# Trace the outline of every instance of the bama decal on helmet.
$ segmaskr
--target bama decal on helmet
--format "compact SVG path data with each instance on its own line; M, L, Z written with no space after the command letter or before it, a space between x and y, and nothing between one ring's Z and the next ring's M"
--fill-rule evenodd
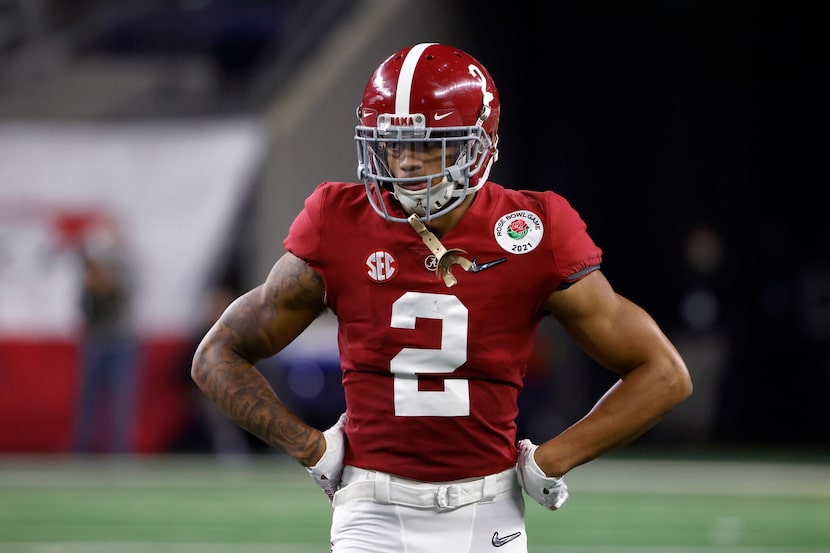
M426 117L422 114L380 114L377 119L377 126L379 131L386 131L392 126L399 127L403 126L408 127L412 127L416 129L424 129L426 126Z
M538 215L531 211L525 210L519 210L504 215L497 221L494 227L494 237L501 248L510 253L517 254L527 254L538 246L544 235L544 226Z
M378 250L369 254L365 262L367 269L366 273L369 278L376 282L387 282L396 276L398 272L398 262L392 254L385 250Z

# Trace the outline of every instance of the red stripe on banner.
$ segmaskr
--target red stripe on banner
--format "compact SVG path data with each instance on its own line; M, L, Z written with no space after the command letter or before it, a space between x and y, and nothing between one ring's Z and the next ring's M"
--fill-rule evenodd
M76 379L76 345L70 341L49 340L45 341L3 340L0 344L0 452L33 452L68 451L70 447Z
M142 383L139 399L139 424L134 435L134 441L137 451L143 453L150 453L167 451L179 440L191 417L194 410L198 389L190 377L190 366L194 345L191 340L173 338L164 336L144 340L144 356L142 366Z
M71 452L79 378L76 343L70 340L2 339L0 343L0 453L60 453ZM138 382L138 407L132 434L132 442L136 453L153 453L166 451L179 440L191 417L197 391L189 376L189 367L192 345L190 340L166 337L146 338L143 343Z

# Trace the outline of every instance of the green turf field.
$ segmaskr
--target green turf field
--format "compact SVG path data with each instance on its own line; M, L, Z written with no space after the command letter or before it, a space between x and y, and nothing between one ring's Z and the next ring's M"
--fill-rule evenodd
M209 456L164 456L117 462L97 458L81 459L50 457L0 457L0 553L327 553L330 508L327 500L298 465L277 454L258 456L244 464L224 464ZM563 552L574 553L830 553L830 464L824 461L778 462L755 460L663 460L616 458L598 460L573 471L567 478L572 496L559 512L549 512L528 499L528 533L531 553Z

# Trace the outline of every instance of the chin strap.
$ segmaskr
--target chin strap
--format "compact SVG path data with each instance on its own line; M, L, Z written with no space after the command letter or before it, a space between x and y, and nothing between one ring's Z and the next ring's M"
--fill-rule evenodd
M466 271L470 271L473 266L473 262L455 252L467 253L462 249L455 249L447 250L436 236L430 231L426 227L420 220L416 214L412 214L408 219L409 223L421 237L424 243L436 257L438 261L438 265L435 272L437 277L443 279L446 286L451 288L457 284L457 279L452 275L451 270L453 265L458 264Z

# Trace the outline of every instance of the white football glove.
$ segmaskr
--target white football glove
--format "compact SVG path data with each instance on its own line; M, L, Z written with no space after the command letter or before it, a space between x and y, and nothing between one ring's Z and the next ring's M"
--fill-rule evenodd
M527 439L523 439L518 444L519 455L516 467L519 482L523 491L547 509L554 510L559 509L569 496L568 488L563 477L547 477L535 461L534 455L538 446Z
M323 433L326 441L326 450L315 466L307 467L308 473L323 490L331 501L340 484L344 465L344 428L348 417L344 412L335 424Z

